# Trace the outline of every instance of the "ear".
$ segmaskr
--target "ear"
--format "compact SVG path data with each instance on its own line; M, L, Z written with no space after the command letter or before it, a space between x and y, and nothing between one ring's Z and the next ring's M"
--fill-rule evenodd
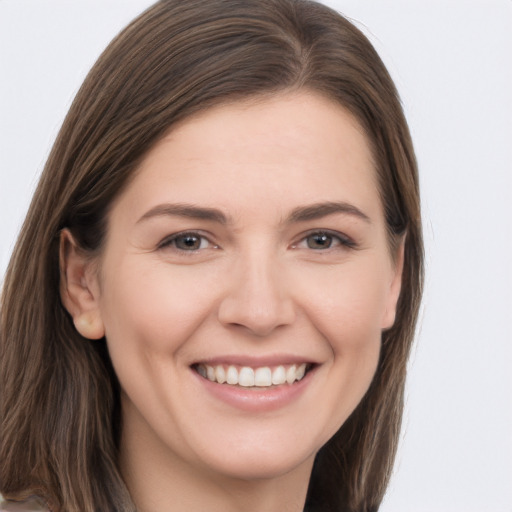
M391 328L395 322L398 299L399 299L402 283L402 279L404 263L405 240L406 236L404 235L400 242L393 260L392 278L389 287L386 307L382 322L382 329L385 330Z
M83 337L91 339L99 339L105 336L105 331L99 306L100 289L94 263L84 253L78 246L69 230L65 229L61 232L59 257L60 265L60 292L62 303L73 319L75 327Z

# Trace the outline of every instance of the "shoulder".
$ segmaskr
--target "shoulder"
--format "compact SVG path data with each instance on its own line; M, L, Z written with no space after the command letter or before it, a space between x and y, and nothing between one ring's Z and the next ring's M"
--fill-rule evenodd
M0 512L49 512L48 510L42 502L36 498L31 499L23 501L3 501L0 495Z

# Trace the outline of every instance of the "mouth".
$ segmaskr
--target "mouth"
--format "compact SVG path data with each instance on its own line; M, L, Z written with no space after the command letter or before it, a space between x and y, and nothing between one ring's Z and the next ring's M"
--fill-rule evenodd
M192 365L192 369L198 373L201 377L214 383L241 388L255 388L259 389L272 388L285 385L291 385L302 380L313 368L315 364L303 362L299 364L285 364L273 366L261 366L257 367L222 364L211 365L204 363L197 363Z

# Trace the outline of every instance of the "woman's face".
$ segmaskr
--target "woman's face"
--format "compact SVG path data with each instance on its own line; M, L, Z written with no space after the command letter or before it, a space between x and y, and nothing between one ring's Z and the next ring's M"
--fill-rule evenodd
M303 92L216 107L179 124L149 152L133 181L114 204L109 217L108 234L98 273L89 281L95 318L103 327L112 361L122 387L123 440L158 459L209 472L248 479L272 477L311 466L315 454L347 419L368 389L378 363L382 329L392 326L400 283L400 254L396 266L390 253L371 153L365 135L350 114L337 105L317 95Z

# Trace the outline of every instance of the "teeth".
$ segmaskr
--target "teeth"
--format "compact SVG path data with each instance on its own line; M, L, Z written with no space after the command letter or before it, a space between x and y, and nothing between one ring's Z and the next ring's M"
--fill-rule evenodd
M226 382L226 373L224 369L224 367L219 365L215 369L215 374L216 380L217 382L222 384Z
M272 384L276 385L280 385L285 383L286 381L286 371L284 367L282 366L278 366L274 371L272 374Z
M227 369L222 365L213 366L202 364L197 365L196 370L203 377L211 381L222 384L237 385L244 387L269 387L272 385L292 384L296 381L300 381L304 376L306 372L306 362L298 366L294 365L286 367L282 365L275 367L273 370L269 367L261 367L254 369L250 367L242 367L239 369L231 364Z
M259 368L255 371L254 384L255 386L264 387L270 386L272 383L272 373L269 367L263 367Z
M226 380L228 384L234 385L238 384L238 372L234 366L229 366L226 377Z
M240 370L239 375L239 385L245 387L253 387L255 383L255 374L253 369L248 367L244 367Z
M214 368L210 366L206 366L206 370L207 378L211 381L216 381L215 370Z
M286 372L286 380L288 384L292 384L295 380L296 376L296 367L295 365L291 365Z

